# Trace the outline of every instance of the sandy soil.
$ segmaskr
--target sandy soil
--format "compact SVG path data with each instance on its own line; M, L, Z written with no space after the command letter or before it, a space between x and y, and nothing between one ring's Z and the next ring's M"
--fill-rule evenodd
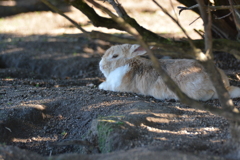
M33 155L36 159L55 158L61 159L62 153L71 153L86 154L81 159L117 159L136 158L141 159L152 156L156 158L200 159L239 159L239 140L233 139L229 122L225 119L205 111L194 109L177 101L162 101L132 93L119 93L100 90L96 87L105 79L98 69L98 63L105 50L113 44L99 40L89 40L83 37L67 36L63 34L75 34L80 32L60 16L51 12L32 12L4 18L0 20L0 134L0 153L9 159L19 158L29 154L29 158ZM133 1L129 3L122 1L123 5L132 16L136 17L139 23L155 32L170 38L180 38L184 36L180 31L156 6L147 4L143 1ZM216 64L227 72L232 85L240 86L240 62L227 53L217 53L216 58ZM200 29L203 23L199 20L191 26L187 25L198 16L189 11L178 17L192 38L200 38L191 30L195 28ZM88 20L75 9L67 14L85 26L87 30L98 30L113 33L118 31L95 28L89 24ZM219 100L213 100L204 103L210 104L219 108ZM236 98L233 102L240 109L240 99ZM165 6L174 15L170 4ZM174 6L180 5L174 2ZM105 155L109 152L114 153Z

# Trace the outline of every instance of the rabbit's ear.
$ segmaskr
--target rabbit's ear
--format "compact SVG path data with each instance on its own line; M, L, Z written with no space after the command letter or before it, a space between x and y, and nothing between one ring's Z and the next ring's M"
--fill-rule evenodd
M139 45L137 44L135 44L131 46L129 52L130 50L130 54L134 57L140 55L145 55L143 54L147 53L145 49Z

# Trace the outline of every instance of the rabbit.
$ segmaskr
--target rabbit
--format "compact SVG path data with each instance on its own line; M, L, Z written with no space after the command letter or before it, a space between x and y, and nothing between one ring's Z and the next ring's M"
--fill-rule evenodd
M133 45L129 44L123 44L110 47L105 53L99 63L99 68L106 78L106 81L101 83L99 86L99 89L114 91L127 92L133 92L139 94L152 96L157 99L161 100L168 99L173 99L178 100L178 97L167 87L162 78L158 73L153 67L151 60L140 57L146 53L146 51L136 44ZM161 66L178 85L183 92L193 99L198 100L206 101L210 99L217 99L218 97L215 89L208 75L204 70L204 69L197 61L190 59L158 59ZM228 78L222 70L218 69L221 75L224 84L229 93L231 98L240 97L240 88L234 86L230 86Z

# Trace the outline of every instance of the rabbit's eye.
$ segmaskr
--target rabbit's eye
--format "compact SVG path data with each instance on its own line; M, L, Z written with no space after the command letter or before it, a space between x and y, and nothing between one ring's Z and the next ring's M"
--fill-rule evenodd
M117 55L113 55L112 58L117 58L119 56Z

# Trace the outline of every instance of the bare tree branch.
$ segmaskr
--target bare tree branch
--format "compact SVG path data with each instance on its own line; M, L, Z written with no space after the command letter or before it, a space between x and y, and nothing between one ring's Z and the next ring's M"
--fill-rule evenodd
M176 21L179 21L175 8L173 5L173 4L172 0L170 0L170 3L172 8L174 12Z
M95 26L100 27L98 26L110 28L109 27L121 30L124 30L121 26L112 19L102 17L98 15L97 14L94 10L93 8L92 8L86 3L82 0L67 0L68 2L81 11L91 20L94 25ZM124 20L130 24L132 26L139 32L140 32L144 39L149 42L154 42L165 43L165 44L169 43L169 40L165 38L161 37L154 33L146 29L138 24L135 19L132 18L128 16L123 16Z
M205 5L204 1L200 0L199 1L197 0L198 4L202 19L203 19L204 24L205 36L204 34L205 47L206 55L208 59L213 59L212 48L212 44L211 27L211 18L208 13L209 11Z
M231 9L231 6L207 6L208 9L210 9L210 11L221 10ZM197 8L200 6L197 4L189 7L178 6L177 8L180 9L179 11L179 15L182 11L187 10L191 10L195 8ZM238 9L240 9L240 5L233 5L233 8Z
M113 7L119 16L122 17L127 16L127 14L123 7L121 7L121 5L118 1L116 4L115 0L107 0Z
M215 19L222 19L227 17L231 15L233 13L231 12L223 16L219 17L215 17Z
M113 29L112 28L120 30L125 30L119 26L115 21L110 18L108 18L102 17L97 14L93 8L92 8L86 3L82 0L66 0L68 3L72 5L78 9L88 17L91 22L92 22L94 26L99 27L105 27L109 29Z
M224 86L220 73L217 70L215 66L213 60L212 47L212 43L211 24L211 15L208 13L211 12L207 8L202 0L197 0L202 18L204 22L205 38L205 54L207 58L206 61L201 61L200 59L201 65L202 63L205 69L206 67L206 72L207 72L212 82L214 82L213 84L217 92L219 100L221 103L222 107L226 108L224 109L229 109L229 107L232 111L234 108L232 100L231 100L228 92Z
M179 15L180 15L182 11L187 10L191 10L195 8L198 8L198 4L195 4L195 5L188 7L179 6L177 7L179 10Z

